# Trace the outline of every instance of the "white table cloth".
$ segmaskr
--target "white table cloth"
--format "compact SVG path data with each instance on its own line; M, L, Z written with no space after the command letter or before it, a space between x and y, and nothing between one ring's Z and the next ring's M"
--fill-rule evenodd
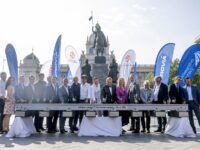
M32 134L36 133L36 131L35 127L33 123L33 118L31 117L16 117L14 120L13 124L12 124L10 129L8 133L7 132L6 137L10 138L11 137L27 137L31 135Z
M178 117L169 117L169 120L166 126L165 134L171 135L171 136L183 138L186 137L196 137L196 133L195 135L190 124L188 117L176 118Z
M81 123L79 131L78 136L120 136L122 131L122 126L121 117L109 118L111 117L84 117Z

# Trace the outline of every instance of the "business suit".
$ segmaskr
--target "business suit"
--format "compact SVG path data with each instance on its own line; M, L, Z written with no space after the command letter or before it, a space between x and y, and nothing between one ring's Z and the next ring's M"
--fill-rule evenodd
M47 86L45 92L45 98L47 103L59 103L58 90L58 86L56 85L54 86L51 84ZM57 123L59 112L60 111L50 111L50 115L51 116L47 117L47 125L48 131L49 133L56 132L57 130L56 125L57 127Z
M183 104L183 103L185 100L185 91L180 85L176 85L175 83L173 84L171 84L169 88L169 92L170 104Z
M26 99L25 92L25 85L24 85L20 83L21 84L18 84L15 88L15 98L16 102L20 102L21 100L25 100Z
M132 104L136 104L141 103L140 98L140 87L138 83L137 85L137 83L133 81L129 83L127 87L128 87L128 103ZM130 130L134 130L135 133L138 133L140 130L140 118L138 117L132 117L130 113L131 119L131 125Z
M116 102L117 97L116 94L116 86L114 85L111 86L105 85L102 90L102 91L101 95L102 93L103 103L105 103L112 104ZM108 111L104 111L104 116L108 116ZM110 92L110 87L112 89Z
M44 98L44 90L46 87L46 82L44 81L38 81L35 85L35 91L36 99L38 103L43 103L44 101L43 102ZM34 118L37 120L35 120L38 125L39 129L44 130L43 125L43 117L39 117L39 110L38 112L38 117Z
M63 103L62 104L66 103L70 103L72 101L72 97L71 90L69 87L65 87L64 85L60 87L58 91L59 101L59 103ZM63 117L62 114L62 110L60 113L60 118L59 122L60 126L60 132L62 132L66 130L64 129L66 117ZM71 129L71 126L69 123L70 127Z
M185 101L185 89L183 88L178 84L174 83L175 84L171 84L169 87L169 92L170 104L183 104ZM169 116L173 116L174 117L178 116L179 113L176 111L169 111L168 114Z
M200 112L199 108L200 102L200 98L199 89L198 91L197 87L193 86L190 86L191 88L192 99L189 98L189 94L187 88L189 87L185 87L186 91L186 102L188 105L189 120L192 128L193 128L194 133L196 133L196 129L194 124L193 115L193 110L195 114L199 124L200 126Z
M168 89L167 85L166 85L163 83L161 83L158 91L157 100L154 95L154 98L153 103L156 104L162 104L167 103L168 97ZM164 132L167 121L166 117L157 117L158 121L158 128L156 132ZM156 89L155 86L153 92L154 90L154 94Z
M25 98L28 102L33 103L37 102L36 101L35 87L36 86L32 84L32 86L30 83L29 85L25 87ZM34 120L34 124L37 132L41 132L40 131L38 123L39 113L38 111L30 111L29 113L33 116Z
M143 104L147 104L152 103L153 97L153 91L154 90L150 89L141 88L140 91L140 97L141 101ZM143 131L144 132L145 132L145 128L147 128L147 131L150 132L150 121L151 123L150 116L150 111L143 111L142 114L141 120ZM145 115L146 117L146 125L145 122Z
M71 87L72 97L72 103L79 103L80 99L80 85L78 82L77 84L73 83ZM72 126L70 127L72 132L75 130L78 130L77 126L76 128L77 125L79 113L79 111L74 111L73 114L74 112L74 116L69 119L69 124Z

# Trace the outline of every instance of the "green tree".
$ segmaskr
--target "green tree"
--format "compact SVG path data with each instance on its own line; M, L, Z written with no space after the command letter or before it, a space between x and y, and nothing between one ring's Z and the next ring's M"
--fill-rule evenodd
M192 79L192 84L195 84L198 88L199 90L200 88L200 67L196 72L193 78Z
M150 87L153 88L154 82L154 76L153 72L149 72L146 77L146 80L149 80L150 84Z
M170 67L170 72L169 79L168 83L170 84L174 83L174 78L177 76L179 63L179 59L177 57L172 63Z

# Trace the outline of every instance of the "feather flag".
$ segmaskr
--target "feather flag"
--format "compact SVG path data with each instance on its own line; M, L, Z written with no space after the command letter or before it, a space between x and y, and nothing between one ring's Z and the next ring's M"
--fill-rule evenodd
M8 65L9 69L10 75L15 78L16 83L18 83L18 62L16 52L12 44L7 44L5 51Z
M61 44L61 35L60 35L57 40L55 45L52 61L52 76L58 77L57 78L59 82L60 79L60 58Z

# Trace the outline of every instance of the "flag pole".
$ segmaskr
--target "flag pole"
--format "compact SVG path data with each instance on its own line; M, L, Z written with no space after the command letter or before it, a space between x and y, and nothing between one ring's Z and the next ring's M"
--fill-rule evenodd
M93 20L93 11L91 11L92 21L92 27L94 27Z

